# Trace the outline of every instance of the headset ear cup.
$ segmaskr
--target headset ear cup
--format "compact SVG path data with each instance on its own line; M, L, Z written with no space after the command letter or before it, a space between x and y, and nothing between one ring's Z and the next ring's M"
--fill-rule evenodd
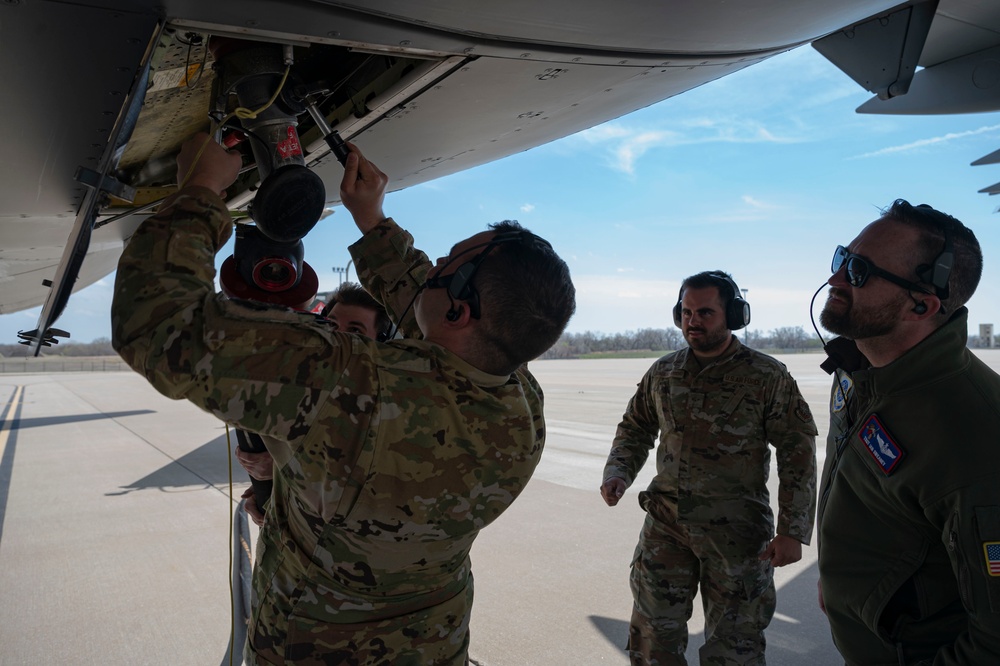
M738 296L731 301L727 314L727 328L732 331L741 329L747 326L750 321L750 307L749 302Z
M676 327L683 330L682 321L682 302L684 290L683 283L682 286L679 290L676 304L673 309L673 319Z

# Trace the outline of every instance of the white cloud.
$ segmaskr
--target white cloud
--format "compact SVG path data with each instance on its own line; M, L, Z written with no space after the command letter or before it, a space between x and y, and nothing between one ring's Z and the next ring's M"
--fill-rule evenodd
M634 173L635 162L648 151L657 147L667 147L679 144L684 138L676 132L670 131L643 131L631 133L620 138L624 139L613 151L616 158L614 166L619 170L630 174Z
M779 206L759 200L749 195L743 195L742 200L752 208L764 210L774 210L780 208Z
M796 135L786 134L765 126L757 121L727 116L715 117L706 115L674 121L675 127L665 128L631 127L619 121L611 122L575 135L589 146L605 147L609 154L609 166L613 169L630 175L634 174L637 162L648 152L655 149L711 143L793 143L803 140Z
M520 209L522 212L527 213L533 212L535 208L535 204L526 203L521 206Z
M849 159L861 159L918 150L930 146L943 144L955 140L1000 130L1000 125L993 125L963 132L949 133L941 136L918 140L910 143L897 146L886 147L875 151L858 155Z
M609 140L626 136L631 132L626 129L613 122L609 122L583 131L575 135L588 142L594 144L602 143Z

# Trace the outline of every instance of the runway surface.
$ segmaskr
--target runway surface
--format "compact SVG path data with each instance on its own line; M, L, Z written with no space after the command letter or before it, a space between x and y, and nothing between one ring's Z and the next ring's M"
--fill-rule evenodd
M43 374L0 374L0 600L0 665L69 663L75 665L222 664L230 634L229 559L231 510L249 481L233 460L233 497L229 491L230 459L224 424L189 404L161 397L138 375L128 372L68 372ZM615 509L605 506L598 493L604 461L623 409L652 359L541 361L531 365L545 391L549 436L541 464L525 492L501 518L482 532L472 552L476 594L472 621L471 658L482 666L628 664L624 648L631 605L627 571L643 517L634 497L652 475L652 462ZM816 606L815 550L807 547L802 562L777 570L778 611L768 631L768 664L780 666L840 666L824 617ZM797 380L825 436L830 378L819 370L820 355L780 356ZM687 659L696 665L703 621L696 604ZM1000 370L1000 349L979 352L994 369ZM776 478L772 472L772 500L776 495Z

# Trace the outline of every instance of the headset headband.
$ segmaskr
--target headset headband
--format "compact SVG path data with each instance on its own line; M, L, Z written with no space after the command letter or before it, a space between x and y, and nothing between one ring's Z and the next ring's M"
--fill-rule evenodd
M942 250L933 260L931 264L921 264L916 270L918 277L924 282L933 286L939 299L944 300L948 298L950 293L949 281L954 261L954 251L952 235L947 220L942 220L939 226L944 236L944 244ZM935 213L940 213L925 204L921 204L916 208L926 208Z
M476 319L481 318L481 311L478 292L473 285L472 281L486 257L499 245L514 242L539 245L550 250L553 248L548 241L524 229L496 233L490 240L467 249L463 254L478 248L484 248L448 275L440 275L442 271L460 258L456 257L446 262L437 275L425 281L424 288L447 288L449 295L452 299L468 302L471 316ZM459 314L453 309L448 312L449 320L454 315L457 320Z

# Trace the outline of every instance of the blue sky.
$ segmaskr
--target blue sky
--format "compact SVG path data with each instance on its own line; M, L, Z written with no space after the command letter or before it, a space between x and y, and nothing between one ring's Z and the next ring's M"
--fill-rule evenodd
M446 254L452 244L498 220L515 219L551 241L570 266L578 292L578 309L568 331L611 333L668 326L681 279L702 270L721 269L731 272L753 306L750 328L766 332L782 326L802 326L811 331L808 301L828 276L834 246L848 243L896 197L927 204L956 216L977 234L985 254L985 270L979 290L970 303L970 333L977 334L979 322L1000 325L1000 217L993 213L1000 201L976 191L1000 180L1000 165L971 167L970 162L1000 148L1000 113L953 116L872 116L853 112L871 96L809 47L798 49L600 126L511 157L387 196L385 211L413 233L419 245L433 258ZM305 238L307 261L318 271L323 291L338 284L332 267L347 265L346 247L358 237L348 214L340 206ZM75 294L57 326L71 331L75 342L110 336L108 316L113 275ZM39 309L0 316L0 340L13 343L17 330L34 328Z

